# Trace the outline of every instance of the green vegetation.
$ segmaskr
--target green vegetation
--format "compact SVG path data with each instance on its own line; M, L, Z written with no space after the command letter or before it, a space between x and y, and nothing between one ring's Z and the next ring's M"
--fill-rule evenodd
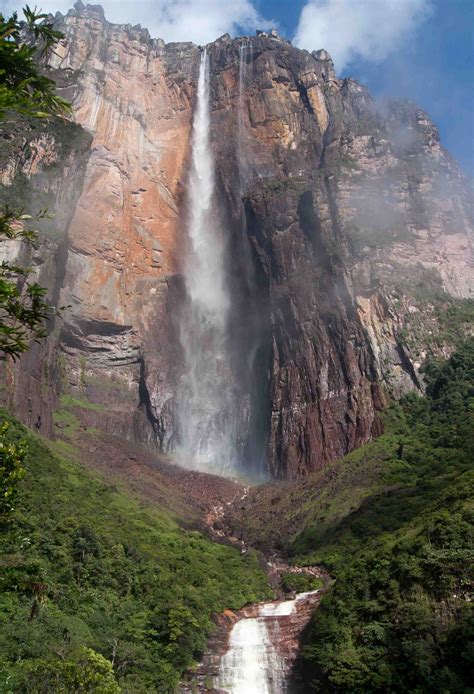
M355 692L439 692L460 693L472 691L474 620L470 600L473 578L474 540L474 473L471 466L474 455L474 339L464 343L446 364L431 362L426 365L427 397L408 396L400 406L392 406L388 414L388 438L398 442L394 455L383 463L394 469L384 474L385 487L361 501L352 512L337 518L330 511L322 527L312 524L293 541L292 552L310 563L324 563L337 579L329 595L325 597L308 630L303 655L306 680L312 682L313 691Z
M0 118L4 118L10 111L39 118L44 118L54 114L60 114L70 110L69 104L55 93L55 83L40 72L37 61L38 55L43 55L63 37L61 33L54 30L52 24L43 21L49 16L32 10L27 5L23 11L24 17L24 35L16 12L9 19L0 14Z
M66 660L54 661L46 659L37 661L28 674L26 689L37 694L48 694L53 691L62 694L69 694L73 692L99 692L103 694L119 694L121 690L115 679L112 663L101 655L88 648L79 648L76 660Z
M15 357L27 350L31 338L38 339L46 335L45 322L51 312L50 308L44 301L46 290L37 284L28 282L29 269L7 261L3 261L0 265L0 351ZM27 227L32 218L29 214L12 210L6 206L0 216L0 241L19 239L32 243L35 238L35 232ZM39 218L46 218L46 212L41 212Z
M65 455L69 445L75 447L77 443L77 437L81 429L85 429L77 415L77 409L88 410L99 413L106 410L105 406L82 399L74 397L68 394L62 394L60 398L60 407L53 412L53 420L56 428L61 438L54 441L49 444L51 448ZM88 437L94 436L98 431L95 427L87 426L87 433ZM76 452L73 447L72 452L73 460L76 456Z
M78 407L83 409L87 409L98 412L106 411L106 407L102 405L96 403L92 403L86 400L78 398L73 397L68 394L63 394L60 399L61 405L65 407Z
M24 463L26 455L26 449L23 442L17 442L8 440L8 435L10 426L8 422L4 422L0 427L0 518L5 517L9 512L13 511L18 492L18 485L25 473Z
M300 593L319 589L324 586L324 581L318 577L303 573L286 573L281 578L281 585L284 591L288 593L293 592Z
M458 299L447 295L444 304L435 306L435 314L439 329L438 346L446 346L446 344L452 344L457 345L462 341L468 331L473 329L474 323L474 300L465 298L463 299Z
M71 460L53 455L44 443L4 413L1 418L9 424L5 438L12 444L26 446L25 476L20 483L17 504L0 525L0 691L5 692L57 693L87 691L113 694L119 691L133 693L172 692L181 675L204 648L212 626L211 615L226 608L237 609L271 594L255 553L242 556L237 550L211 542L195 531L185 530L169 514L141 506L136 500L95 478Z
M75 438L79 430L80 422L76 415L66 409L55 410L53 417L54 424L61 432L61 437L74 441Z
M48 17L26 6L23 11L25 22L21 25L15 12L9 19L0 14L0 120L20 114L34 118L44 118L69 111L70 107L66 101L55 94L55 83L41 73L37 63L38 56L47 52L63 36L44 20ZM31 339L37 339L45 336L45 321L52 311L44 299L46 291L35 282L28 282L29 269L4 260L0 266L0 351L15 357L27 350ZM6 205L0 214L0 241L19 239L31 243L35 242L36 232L28 227L33 218L22 210L12 209ZM39 220L49 217L44 209L35 216ZM25 184L22 177L20 184Z
M332 465L289 485L276 484L261 486L250 495L248 507L230 509L228 516L230 525L243 535L251 545L263 549L275 547L295 558L295 563L313 564L308 548L317 545L320 538L326 535L345 518L362 505L369 498L394 484L406 471L406 463L396 458L401 439L396 433L390 431L374 441L354 451ZM386 413L387 427L391 429L391 418L399 416L395 408ZM300 551L306 555L297 556Z
M459 345L471 330L474 323L474 300L456 298L444 293L433 293L430 298L419 299L418 310L412 313L406 313L404 317L404 327L399 333L398 338L401 343L417 354L422 350L435 354L443 353L447 346L451 347ZM416 296L414 292L410 296Z

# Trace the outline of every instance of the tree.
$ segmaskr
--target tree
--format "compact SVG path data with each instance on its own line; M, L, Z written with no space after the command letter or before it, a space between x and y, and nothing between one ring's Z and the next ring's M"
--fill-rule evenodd
M46 54L63 35L46 22L47 16L27 7L23 10L25 21L20 23L16 12L9 19L0 14L0 121L4 121L9 114L18 114L32 118L46 118L68 112L70 108L68 102L55 94L55 83L40 72L38 59ZM46 290L34 282L29 281L29 268L20 266L4 259L0 265L0 351L15 358L28 349L30 341L46 336L45 321L53 310L44 300ZM35 219L47 217L47 211L42 211L34 218L23 210L15 210L5 206L0 212L0 242L16 239L31 244L35 244L36 232L28 226Z
M112 664L104 657L90 648L82 647L74 660L62 660L58 658L38 660L28 674L28 679L26 685L26 691L36 694L68 694L74 692L88 692L98 694L120 694L120 688L115 679Z
M0 518L13 510L17 494L18 483L24 475L24 462L26 454L26 448L24 442L16 442L10 439L8 435L9 425L6 421L0 428Z
M55 82L41 74L38 68L38 55L43 56L64 36L54 29L52 25L44 21L48 15L39 13L26 6L24 10L25 22L20 23L16 12L8 20L0 14L0 118L3 119L9 110L26 115L40 118L60 114L70 109L68 102L55 94Z
M45 118L67 112L71 108L66 101L56 95L54 82L39 71L38 58L45 54L63 36L44 20L48 17L26 6L23 10L25 21L20 23L16 12L9 19L0 14L0 122L10 115L18 114L31 118ZM0 264L0 351L15 358L27 349L31 340L44 337L46 333L45 322L52 309L44 300L46 290L34 282L29 281L30 269L14 263L4 258ZM9 441L7 423L0 430L0 515L12 510L17 493L18 483L24 474L23 464L26 453L23 444ZM48 216L46 211L42 211L34 218L21 210L15 210L5 206L0 212L0 243L17 240L34 245L37 233L29 226L31 222Z

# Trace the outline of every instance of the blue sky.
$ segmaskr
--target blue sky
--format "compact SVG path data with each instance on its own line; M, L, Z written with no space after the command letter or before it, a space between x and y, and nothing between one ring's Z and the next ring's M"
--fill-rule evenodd
M474 0L436 0L430 3L431 7L426 18L422 18L413 31L407 36L400 36L398 47L385 58L378 61L357 57L338 71L341 76L353 76L367 86L373 95L381 98L400 97L410 97L426 110L440 129L443 144L454 156L466 172L474 174ZM281 31L289 37L294 36L305 0L260 0L256 3L263 16L278 17Z
M439 127L443 143L468 173L474 175L473 121L474 51L474 0L91 0L104 6L108 21L133 24L140 23L153 35L169 41L190 40L201 44L209 42L228 31L232 35L253 34L256 28L267 28L275 23L282 34L299 46L309 50L325 48L332 54L339 76L351 75L366 85L375 97L410 97L425 109ZM75 0L35 0L34 4L49 12L67 12ZM6 14L23 6L25 0L0 0L0 10Z

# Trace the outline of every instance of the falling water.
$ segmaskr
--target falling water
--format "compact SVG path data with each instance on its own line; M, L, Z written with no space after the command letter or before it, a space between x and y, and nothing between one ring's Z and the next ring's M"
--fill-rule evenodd
M221 690L233 694L282 694L285 690L285 673L284 663L278 651L278 644L273 640L278 633L278 624L275 619L270 632L268 621L263 615L255 618L248 618L238 621L231 632L228 651L222 658L218 685Z
M234 387L228 341L228 326L230 299L225 273L225 245L215 197L214 163L210 138L209 81L209 59L206 50L202 51L192 138L192 160L189 180L187 232L188 246L183 270L187 299L180 321L180 340L184 356L184 372L178 394L178 414L180 433L179 455L183 464L201 470L228 474L236 467L236 427Z
M222 659L219 686L235 694L267 694L269 691L267 686L269 661L268 656L269 640L266 625L260 618L241 619L234 627L231 634L228 651Z
M282 694L288 690L288 682L289 668L280 630L288 620L298 620L298 612L302 629L307 622L311 613L306 610L306 618L301 619L301 611L308 603L313 604L319 590L299 594L296 599L260 604L256 617L245 617L236 622L231 631L228 649L221 659L218 678L216 683L219 690L231 694Z

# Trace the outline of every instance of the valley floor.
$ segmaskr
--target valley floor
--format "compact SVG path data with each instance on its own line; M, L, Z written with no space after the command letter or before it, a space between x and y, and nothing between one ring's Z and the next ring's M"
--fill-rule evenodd
M337 463L301 481L256 486L178 468L166 459L79 425L73 411L68 413L55 441L43 442L4 413L3 453L23 440L28 450L16 508L1 518L0 647L0 686L4 692L173 692L185 672L204 656L204 669L196 672L202 691L213 689L206 675L206 659L215 675L216 659L237 619L246 617L249 605L317 589L335 579L301 637L301 646L293 675L305 692L432 692L462 694L471 691L473 664L472 566L474 557L473 490L473 422L474 344L471 339L444 364L431 363L427 368L427 398L412 396L386 410L386 434Z

